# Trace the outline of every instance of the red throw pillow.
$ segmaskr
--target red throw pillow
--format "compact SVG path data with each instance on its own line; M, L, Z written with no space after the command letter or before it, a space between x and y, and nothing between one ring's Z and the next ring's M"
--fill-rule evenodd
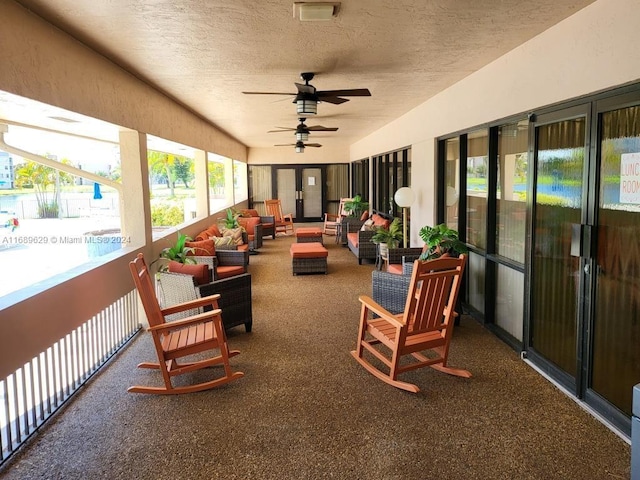
M369 217L369 211L364 211L361 216L360 219L360 221L366 221Z
M209 239L203 240L189 242L185 242L185 247L192 248L194 250L187 255L194 256L215 256L215 245L214 240Z
M196 241L203 240L207 240L211 238L212 237L221 237L222 235L217 225L214 224L209 227L204 231L197 235L195 239Z
M168 265L169 272L185 274L193 276L197 284L201 285L209 283L209 272L207 264L183 264L179 262L174 261L170 261Z

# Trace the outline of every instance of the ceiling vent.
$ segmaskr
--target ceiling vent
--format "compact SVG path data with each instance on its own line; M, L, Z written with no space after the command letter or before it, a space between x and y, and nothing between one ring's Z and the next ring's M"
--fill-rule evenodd
M301 21L324 21L331 20L338 13L340 6L340 2L294 2L293 7L293 16Z

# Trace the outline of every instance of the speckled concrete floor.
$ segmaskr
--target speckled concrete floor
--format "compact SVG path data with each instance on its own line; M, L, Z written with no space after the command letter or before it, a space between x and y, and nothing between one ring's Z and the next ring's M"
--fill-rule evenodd
M125 389L132 384L160 384L158 372L136 369L136 363L155 358L148 333L141 334L98 375L0 471L0 479L427 479L629 479L630 447L519 359L519 355L466 315L454 334L450 364L471 370L472 379L454 378L427 368L408 373L402 377L421 386L419 395L400 391L375 379L354 361L348 352L355 346L359 311L358 294L370 294L372 265L359 265L349 250L329 242L329 275L292 276L288 248L292 238L266 240L261 254L251 257L254 300L254 331L247 335L241 326L228 333L230 346L243 352L231 360L235 369L245 372L245 377L215 390L180 396L129 395ZM200 379L215 372L209 371L193 374Z

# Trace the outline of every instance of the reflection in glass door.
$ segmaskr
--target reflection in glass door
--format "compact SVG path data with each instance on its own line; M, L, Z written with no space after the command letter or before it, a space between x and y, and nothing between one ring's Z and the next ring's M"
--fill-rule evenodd
M593 392L612 404L627 416L631 415L632 387L640 381L640 117L640 107L636 106L607 112L601 115L600 164L600 193L598 205L598 228L595 272L596 292L595 313L593 324L591 379L590 386Z
M572 225L582 223L583 177L584 179L586 116L573 119L538 125L536 129L535 159L536 179L534 190L536 204L534 208L530 318L530 347L553 366L564 385L575 388L577 372L577 327L578 315L577 304L580 276L580 258L571 255Z

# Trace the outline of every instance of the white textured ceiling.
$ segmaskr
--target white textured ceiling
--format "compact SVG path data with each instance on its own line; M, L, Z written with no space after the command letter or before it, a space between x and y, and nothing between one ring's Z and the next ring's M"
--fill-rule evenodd
M18 0L19 3L175 99L249 147L266 147L294 140L293 133L266 133L276 127L295 127L298 122L292 97L242 95L242 91L297 92L293 82L300 82L300 72L315 72L317 77L311 83L319 90L369 88L372 97L355 97L340 106L320 102L317 116L308 120L306 124L340 128L337 132L313 132L309 141L338 146L351 144L406 112L495 59L591 3L589 0L344 0L336 17L326 22L301 22L293 18L293 2L288 0Z

